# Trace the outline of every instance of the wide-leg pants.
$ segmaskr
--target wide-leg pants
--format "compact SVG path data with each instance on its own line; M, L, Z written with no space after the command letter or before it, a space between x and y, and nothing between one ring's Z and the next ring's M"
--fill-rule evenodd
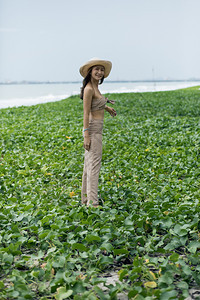
M94 119L90 121L89 126L89 130L90 140L91 142L89 151L85 150L84 166L83 170L82 183L82 192L81 190L82 203L87 205L91 204L95 206L98 205L98 188L99 174L101 166L102 154L102 138L103 124L103 120L98 120Z

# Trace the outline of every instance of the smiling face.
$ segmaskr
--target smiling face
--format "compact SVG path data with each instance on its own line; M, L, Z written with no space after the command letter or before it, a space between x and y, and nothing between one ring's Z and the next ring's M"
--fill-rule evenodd
M92 68L91 75L92 78L98 81L102 79L104 77L105 69L103 66L99 65L98 65L96 66L95 66Z

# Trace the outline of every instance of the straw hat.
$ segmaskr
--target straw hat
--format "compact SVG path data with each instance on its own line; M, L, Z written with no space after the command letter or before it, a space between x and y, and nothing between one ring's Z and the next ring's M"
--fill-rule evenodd
M88 73L89 68L90 68L97 65L103 66L105 68L104 77L104 78L108 77L108 76L110 72L112 67L112 63L110 61L98 59L99 58L94 58L92 59L87 62L82 66L81 66L79 70L81 75L85 78Z

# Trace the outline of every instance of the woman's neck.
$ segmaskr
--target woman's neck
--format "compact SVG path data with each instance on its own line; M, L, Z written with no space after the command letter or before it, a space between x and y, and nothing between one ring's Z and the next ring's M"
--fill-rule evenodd
M98 88L99 82L99 81L92 78L91 79L91 83L94 87Z

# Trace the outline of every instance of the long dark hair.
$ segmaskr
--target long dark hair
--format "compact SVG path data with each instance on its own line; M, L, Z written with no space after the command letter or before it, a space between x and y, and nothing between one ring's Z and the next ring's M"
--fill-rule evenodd
M83 99L84 93L84 90L86 86L91 80L91 74L92 68L95 66L91 66L93 67L90 67L86 76L83 80L83 86L81 88L80 99L84 100ZM104 80L104 76L103 76L99 83L100 84L102 84Z

